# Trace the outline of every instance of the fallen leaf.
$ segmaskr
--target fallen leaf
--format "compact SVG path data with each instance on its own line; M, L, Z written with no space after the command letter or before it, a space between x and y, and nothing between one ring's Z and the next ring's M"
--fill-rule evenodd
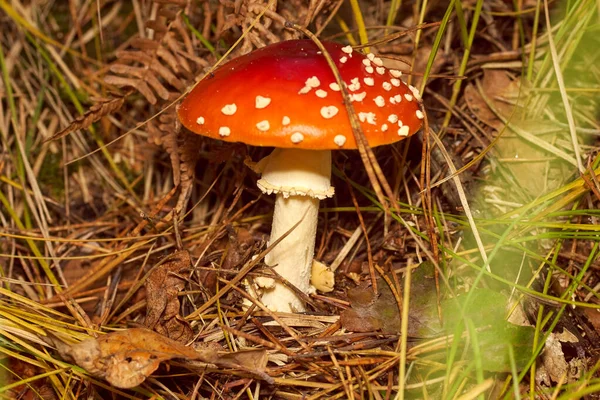
M479 120L498 131L501 131L505 125L487 105L474 84L470 83L465 87L464 94L464 98L469 109Z
M502 70L484 70L484 75L481 84L483 92L488 101L492 103L495 110L505 119L509 119L512 115L516 105L520 105L523 100L519 101L520 83L518 80L512 79L511 75ZM504 128L504 124L492 109L487 104L475 85L470 82L465 89L465 93L464 97L470 111L480 120L489 126L499 131Z
M509 347L512 347L513 351L514 361L517 371L521 371L527 364L530 361L535 332L535 328L531 327L513 325L507 322L503 321L493 325L489 328L477 332L478 347L478 351L481 355L481 364L483 369L487 371L498 372L511 372L511 361L509 353ZM468 348L468 353L470 357L474 357L474 352L472 348Z
M409 305L409 323L408 332L409 336L420 337L428 337L436 335L440 333L442 329L442 325L438 313L438 304L435 276L435 265L430 262L424 262L412 271L410 302ZM442 284L440 296L444 297L444 287Z
M600 334L600 310L596 309L589 308L585 308L584 307L583 312L587 318L588 322L593 326L596 331L596 332Z
M470 111L481 121L499 132L503 132L503 136L499 140L495 147L505 167L509 169L521 187L534 196L544 193L563 184L564 177L569 176L572 166L548 150L544 150L542 145L555 143L558 139L564 139L565 131L557 130L556 123L552 121L528 118L526 106L529 91L527 86L522 85L522 80L514 79L512 75L503 70L485 70L481 82L481 93L473 82L465 87L464 98ZM507 120L512 129L506 128L502 119ZM549 178L539 179L541 175ZM492 105L490 109L486 100Z
M469 321L475 329L472 331L476 334L477 346L476 350L471 346L467 348L466 357L472 359L479 356L482 367L485 371L502 372L511 372L511 361L509 354L509 346L513 349L514 362L519 372L526 365L531 357L535 332L534 327L514 325L506 321L506 312L508 300L504 295L493 290L484 288L472 288L469 294L464 294L442 302L442 307L444 318L444 328L448 334L457 334L464 330L465 322Z
M378 280L379 293L376 297L371 287L360 287L348 290L347 294L351 304L351 308L344 310L341 314L340 318L342 326L349 331L356 332L362 332L381 331L385 333L398 333L400 330L400 316L397 304L393 295L389 287L383 280Z
M361 287L349 290L347 294L352 307L341 313L340 320L343 327L349 331L356 332L364 332L381 331L385 333L400 333L401 325L401 316L396 300L390 288L384 280L378 280L379 295L375 296L371 287ZM413 275L408 321L408 335L414 337L423 337L433 335L440 331L441 326L437 316L435 281L433 277L433 266L428 263L424 263L414 270Z
M505 316L508 299L502 294L491 289L481 288L472 288L470 294L466 294L460 295L455 298L445 300L442 304L444 319L444 325L448 330L455 325L463 323L465 318L471 319L476 327L488 326L496 323L499 321L505 321ZM462 309L462 313L458 310Z
M234 353L220 355L218 351L219 345L211 345L196 349L185 345L144 328L135 328L106 334L98 338L88 339L74 345L69 345L57 342L57 347L62 356L70 359L93 375L104 379L116 387L123 388L131 388L140 384L159 367L159 363L173 359L181 359L187 361L196 360L226 368L240 369L268 382L274 381L261 368L257 368L255 362L249 367L241 363L247 359ZM257 354L253 357L266 357L266 352L263 356Z
M189 252L182 250L171 255L152 271L145 282L146 294L146 314L145 325L149 328L172 339L185 343L189 342L193 337L193 331L187 322L179 314L180 302L177 294L185 288L186 280L180 275L191 268L191 260Z

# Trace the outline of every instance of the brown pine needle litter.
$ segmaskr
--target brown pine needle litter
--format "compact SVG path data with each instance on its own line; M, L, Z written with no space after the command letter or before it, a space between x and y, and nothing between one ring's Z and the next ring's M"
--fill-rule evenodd
M599 398L600 389L599 139L600 9L595 0L442 1L350 0L166 0L99 2L0 1L0 398L15 399L480 399L515 398L564 399ZM350 85L341 87L360 151L334 151L332 184L337 195L321 202L314 256L322 273L334 273L335 285L307 295L288 283L263 259L283 239L268 241L274 200L256 188L256 163L271 150L204 138L186 131L177 119L177 106L198 80L209 79L227 61L281 40L306 39L340 42L403 74L401 79L423 92L423 128L417 135L390 146L368 147L360 124L368 117L351 111L359 104ZM271 279L289 287L308 306L305 313L280 313L263 306L255 289Z

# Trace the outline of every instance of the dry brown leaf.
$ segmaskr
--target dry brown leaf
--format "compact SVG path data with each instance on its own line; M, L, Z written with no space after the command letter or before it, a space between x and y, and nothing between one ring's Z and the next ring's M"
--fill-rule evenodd
M584 308L583 311L584 315L587 317L587 321L591 324L598 334L600 334L600 310L596 309L588 308Z
M190 341L193 337L193 331L187 322L179 314L180 305L178 293L184 289L186 281L181 275L185 270L191 269L191 259L188 251L183 250L177 252L170 256L160 265L153 270L145 282L146 294L146 314L145 325L149 328L154 330L172 339L185 343Z
M495 109L504 118L509 119L514 109L520 89L520 85L519 81L511 79L511 77L506 71L500 70L485 70L482 82L483 91L488 100L492 102ZM464 98L471 112L480 120L489 126L499 131L504 128L504 124L498 116L488 106L474 84L468 84L465 90Z
M56 342L58 349L63 357L71 358L75 363L93 375L104 379L116 387L123 388L131 388L140 384L159 367L159 363L173 359L181 359L187 361L196 360L226 368L238 369L250 373L254 376L272 383L272 379L263 371L264 365L257 367L257 360L266 359L266 353L262 350L254 352L252 362L248 362L248 355L235 353L219 355L218 350L219 345L210 345L199 349L195 349L163 336L144 328L134 328L104 335L96 339L92 338L73 345Z
M580 376L580 365L581 359L574 358L567 362L564 354L562 344L566 342L576 343L578 340L574 335L565 329L562 333L557 334L551 333L546 340L544 350L541 356L541 363L539 370L536 374L536 379L540 383L550 386L554 382L561 382L564 378L566 382L575 382Z
M141 384L150 374L156 370L161 362L176 358L187 359L201 359L208 362L218 359L216 350L207 349L202 353L144 328L135 328L103 335L97 339L91 338L71 346L59 347L59 351L73 359L75 363L93 375L105 379L111 384L120 388L130 388Z
M499 131L504 127L504 123L499 119L487 105L474 84L469 83L465 88L464 94L464 98L469 109L478 119L487 125Z

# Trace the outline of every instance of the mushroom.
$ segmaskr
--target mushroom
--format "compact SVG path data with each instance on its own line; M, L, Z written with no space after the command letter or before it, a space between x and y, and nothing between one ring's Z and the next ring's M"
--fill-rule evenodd
M276 272L303 293L309 294L315 290L310 284L320 200L333 196L334 190L330 184L331 166L331 150L357 148L340 89L330 68L318 47L311 40L290 40L267 46L228 62L198 83L181 104L178 110L179 119L186 128L198 134L231 142L243 142L249 145L275 147L273 152L254 166L263 175L257 184L264 193L276 195L270 241L274 242L290 231L265 258L265 263L273 267ZM413 134L420 128L423 117L418 91L399 80L402 72L384 67L381 59L371 54L365 55L355 51L350 47L331 42L323 42L338 68L360 121L362 130L371 147L393 143ZM275 311L288 312L305 312L305 303L284 284L263 278L259 283L262 292L261 299L264 305Z

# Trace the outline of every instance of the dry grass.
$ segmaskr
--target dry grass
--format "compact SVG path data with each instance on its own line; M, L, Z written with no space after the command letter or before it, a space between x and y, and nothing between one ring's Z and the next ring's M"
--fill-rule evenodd
M596 398L600 390L598 346L600 341L598 251L600 185L598 79L598 43L599 8L597 1L459 1L288 1L56 2L0 0L0 135L0 321L1 397L6 398L352 399L453 398ZM333 293L311 295L310 314L277 315L258 304L243 310L241 281L262 273L259 255L265 252L273 199L261 195L243 158L259 159L266 150L200 139L177 127L173 104L217 63L261 46L301 34L283 27L286 19L325 38L363 46L406 72L407 81L422 89L429 129L408 141L372 150L378 162L370 175L361 168L369 153L339 152L335 157L336 197L322 205L316 258L336 268L336 287ZM145 326L149 304L145 286L162 259L182 249L189 251L193 264L176 272L176 319L159 328L171 327L188 344L212 343L229 352L252 348L267 350L272 385L245 371L173 360L135 389L116 389L60 355L54 341L75 342L119 329ZM339 314L358 305L348 291L371 283L374 274L389 292L389 305L369 308L375 320L395 319L401 328L393 332L351 332Z

